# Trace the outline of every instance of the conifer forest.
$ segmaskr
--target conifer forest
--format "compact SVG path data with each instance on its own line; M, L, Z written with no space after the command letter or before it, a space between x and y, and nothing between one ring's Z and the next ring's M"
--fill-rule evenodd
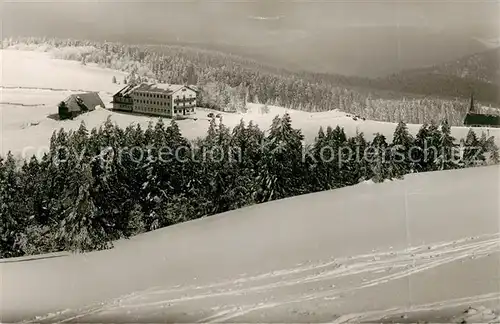
M424 124L415 136L410 135L404 121L398 124L392 139L377 133L371 142L366 140L363 133L348 138L341 127L319 129L316 140L310 145L305 144L300 130L292 127L290 114L274 117L271 128L266 133L255 124L242 122L232 130L213 118L205 137L191 141L182 136L176 121L166 124L162 119L143 130L140 126L130 126L123 129L108 120L103 126L89 130L83 123L77 131L60 130L53 133L50 143L50 151L43 156L20 161L10 154L0 159L0 211L2 222L0 228L0 258L12 257L59 251L71 251L80 252L110 248L113 241L175 224L216 214L251 205L289 197L354 185L366 181L380 182L400 179L410 173L462 168L498 163L498 151L493 138L470 130L465 139L456 139L451 136L448 122Z

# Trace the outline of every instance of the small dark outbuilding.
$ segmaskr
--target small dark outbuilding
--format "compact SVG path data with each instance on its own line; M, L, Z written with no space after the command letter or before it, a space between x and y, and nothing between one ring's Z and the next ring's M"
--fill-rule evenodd
M481 127L479 126L488 127L500 127L500 116L482 114L472 113L468 113L465 118L464 120L464 124L465 126L474 127Z
M58 109L59 119L71 119L81 114L86 112L95 110L95 107L99 106L105 109L105 105L97 92L87 92L89 93L72 94L59 104Z

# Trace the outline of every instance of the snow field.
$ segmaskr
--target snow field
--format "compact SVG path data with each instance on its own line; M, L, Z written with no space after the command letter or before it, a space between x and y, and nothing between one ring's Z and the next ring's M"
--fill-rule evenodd
M300 322L416 321L423 319L438 322L497 322L500 309L500 188L500 166L408 175L403 181L389 181L379 184L363 183L355 186L258 205L162 229L117 242L112 250L76 255L64 253L30 259L0 260L2 278L0 322L10 322L25 320L36 322L72 321L87 322ZM0 54L3 67L0 92L0 150L4 155L9 149L19 154L31 146L33 152L48 145L52 132L60 128L76 129L83 120L89 129L101 125L109 116L123 128L134 122L144 126L158 118L112 112L101 108L70 121L58 121L50 117L57 112L57 103L73 92L83 90L100 91L103 101L108 105L112 94L121 86L110 83L113 75L120 81L120 73L74 62L50 59L45 53L2 50ZM308 141L314 139L320 126L343 126L348 136L363 131L368 139L377 131L392 139L395 124L353 119L338 111L310 113L270 106L270 114L260 114L260 105L250 104L247 114L220 113L226 126L233 127L242 119L255 121L262 129L268 128L275 115L290 112L294 127L301 128ZM194 120L178 121L183 134L189 138L206 135L209 110L199 109ZM460 138L466 136L467 128L452 128L453 136ZM489 129L490 134L499 141L499 129ZM414 135L420 125L408 125Z
M492 321L500 308L500 283L498 279L500 259L499 179L500 166L485 167L410 175L405 180L373 185L364 184L262 204L161 229L118 242L113 250L29 261L0 262L3 280L3 321L10 322L38 317L35 322L71 321L90 322L160 322L337 322L378 321L382 319L423 319L436 322L451 322L468 314L461 313L471 307L475 309L489 308Z
M41 154L46 149L53 131L62 128L68 130L77 128L83 120L89 129L100 126L108 117L122 127L137 123L144 127L151 121L156 122L159 118L111 111L106 109L101 109L79 116L73 120L59 121L53 118L57 112L57 104L71 93L82 91L98 91L107 108L111 108L112 94L124 86L110 82L114 75L119 81L124 77L124 73L89 65L83 66L78 62L53 59L47 53L11 50L0 50L3 66L0 88L0 133L2 137L0 143L0 151L4 156L9 150L18 155L29 157L33 154ZM348 136L354 136L357 131L364 133L367 139L371 139L374 133L379 132L391 140L396 124L359 119L355 121L344 113L339 111L332 111L312 113L271 106L268 114L261 113L261 104L249 104L247 114L221 113L223 123L227 126L233 128L243 119L246 123L253 121L262 129L268 129L274 117L288 112L292 116L293 127L301 129L307 142L314 141L320 126L342 126ZM208 127L209 120L207 116L210 110L206 109L198 109L193 119L184 120L178 122L184 136L193 139L205 135ZM489 136L495 136L497 143L500 144L500 129L477 129L478 135L484 130ZM458 138L464 138L468 130L464 127L452 127L452 135ZM409 124L408 129L415 135L420 125Z

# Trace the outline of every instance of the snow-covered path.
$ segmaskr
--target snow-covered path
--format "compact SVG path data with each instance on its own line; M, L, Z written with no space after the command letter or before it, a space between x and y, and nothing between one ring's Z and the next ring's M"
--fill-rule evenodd
M139 321L162 321L163 317L170 318L170 312L183 309L185 318L197 319L197 322L246 322L255 320L259 317L273 315L272 320L280 320L285 313L287 320L293 321L296 315L301 317L300 310L307 304L310 309L307 319L315 321L333 321L337 323L379 320L384 317L402 314L481 304L500 300L500 291L494 291L480 295L415 305L401 295L403 304L398 307L339 316L339 312L331 313L327 310L318 313L318 306L324 307L330 302L332 308L337 308L333 305L342 299L349 300L354 296L363 295L363 290L380 285L390 286L392 282L423 272L430 272L439 267L456 262L464 263L487 258L497 259L500 251L500 236L497 234L415 247L399 251L376 252L344 258L333 259L327 262L303 264L287 269L281 269L254 276L242 276L233 280L218 282L205 285L176 286L168 288L162 287L154 287L123 296L107 302L74 310L68 310L37 318L29 322L52 321L71 321L78 320L88 322L126 320L131 317ZM211 315L203 317L206 311L200 311L200 305L210 305ZM245 302L253 299L254 303Z
M335 304L337 299L351 299L359 290L363 296L363 290L380 285L390 285L395 281L423 272L430 272L441 266L455 262L461 262L490 257L497 260L500 249L500 235L496 234L477 238L470 238L428 246L421 246L399 251L380 252L335 259L325 262L302 265L287 269L281 269L255 276L244 276L233 280L197 286L172 287L168 289L157 287L120 298L91 311L76 312L76 317L86 317L82 320L106 321L122 317L123 320L131 316L138 320L151 320L151 314L157 314L153 320L162 320L161 315L169 317L169 309L190 309L193 316L201 304L209 304L213 313L206 317L200 311L198 322L252 322L263 316L274 316L265 321L281 321L284 313L290 323L295 320L294 313L300 316L300 309L308 305L310 309L307 319L321 322L335 319L335 323L341 323L345 321L376 319L406 310L405 305L381 311L344 315L336 319L340 312L332 313L326 304ZM413 312L440 306L461 306L500 300L500 291L486 294L426 305L414 305L403 297L401 301L407 302ZM62 317L68 320L69 311Z
M477 307L466 314L477 320L494 321L496 314L491 310L500 310L500 245L499 166L411 175L406 180L376 184L365 183L352 187L276 201L170 227L118 242L113 250L22 262L0 263L2 278L2 322L29 320L37 322L319 322L375 321L381 319L429 319L445 323L464 315L460 312L471 306Z

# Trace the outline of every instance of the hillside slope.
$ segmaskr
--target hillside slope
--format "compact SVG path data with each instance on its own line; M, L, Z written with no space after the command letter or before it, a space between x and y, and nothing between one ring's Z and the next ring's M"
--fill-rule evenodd
M134 123L147 128L148 123L158 121L157 117L127 114L101 109L79 116L74 120L58 121L54 116L57 112L57 104L70 94L82 91L99 91L102 99L109 109L112 94L123 86L110 82L114 75L120 82L124 76L123 72L100 68L89 64L84 66L77 62L64 60L52 59L48 53L2 50L0 54L4 64L0 81L2 96L0 100L0 129L2 136L0 140L0 154L4 155L10 150L17 155L23 152L30 157L33 153L41 156L46 149L53 131L61 129L77 129L83 120L89 129L102 125L108 116L122 128ZM343 127L348 136L354 136L357 131L364 132L368 140L378 131L390 139L397 124L393 123L359 119L355 121L345 113L338 110L333 110L313 113L269 105L269 114L260 113L261 104L249 104L247 114L221 113L225 125L233 129L243 118L246 122L253 121L263 130L267 130L276 115L282 115L286 112L290 113L294 127L301 129L307 141L312 142L317 135L320 127L337 126ZM193 139L205 135L209 124L206 109L198 109L196 116L197 120L187 120L179 121L179 127L186 138ZM483 130L492 136L500 143L500 129L484 129L475 129L479 136ZM464 127L453 127L452 134L458 139L466 136L468 129ZM421 125L409 124L409 131L415 135ZM376 107L392 105L397 106L397 102L383 101ZM51 78L45 77L51 73Z
M447 97L468 97L473 90L477 98L484 102L499 104L500 100L499 87L500 89L500 48L489 49L489 50L470 55L465 56L459 59L428 67L408 70L378 79L372 83L373 86L398 91Z
M466 307L481 305L500 311L500 283L498 279L500 256L499 209L498 200L500 167L488 167L411 175L405 180L376 185L368 183L332 191L302 196L255 206L158 230L117 243L113 250L70 256L62 254L38 260L0 260L2 279L2 322L12 322L37 317L36 322L72 321L87 322L286 322L375 321L384 318L453 322ZM475 320L485 322L495 319L495 312L483 310Z
M451 61L444 64L433 66L427 70L431 73L452 75L464 78L476 80L488 83L500 84L500 47L492 49L463 57L457 60Z

